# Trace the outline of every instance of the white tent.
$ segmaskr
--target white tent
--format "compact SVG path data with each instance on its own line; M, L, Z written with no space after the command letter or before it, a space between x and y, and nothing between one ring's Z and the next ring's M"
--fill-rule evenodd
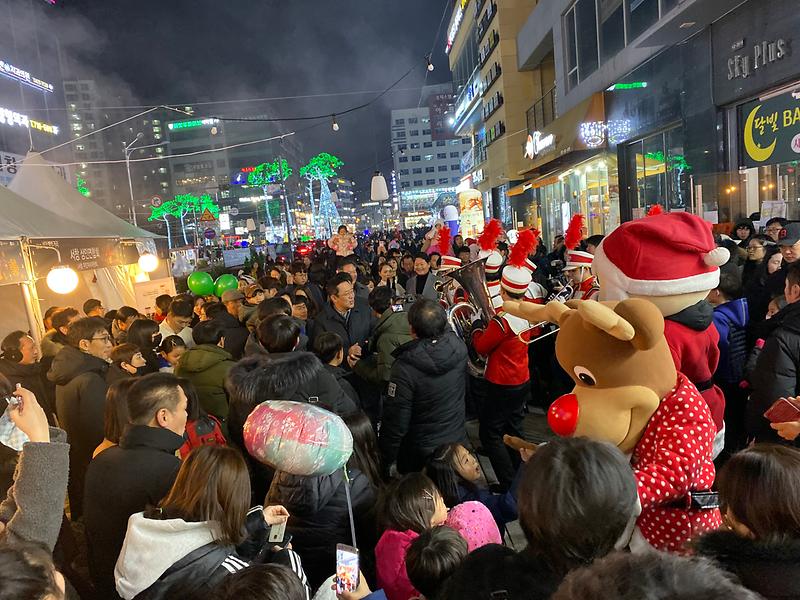
M20 165L8 189L33 202L43 208L83 224L92 231L91 237L116 237L132 239L145 239L161 237L150 232L134 226L101 207L82 195L56 172L40 154L31 152ZM63 237L75 237L66 233Z
M24 265L25 282L20 283L25 311L24 317L36 338L41 332L41 306L57 305L81 307L83 301L90 297L99 298L109 308L135 304L132 267L114 263L81 271L82 277L77 290L68 296L56 296L45 286L36 287L36 278L45 275L35 271L34 264L37 258L54 254L49 260L55 260L55 254L36 245L44 242L62 250L66 247L75 248L75 240L83 239L96 249L106 247L136 246L139 251L155 252L154 238L161 237L134 226L119 218L82 195L66 181L37 153L30 153L18 168L18 172L7 189L0 186L0 240L20 240ZM10 307L0 316L0 334L18 328L23 315L15 309L18 303L14 301L15 286L0 286L0 304ZM18 257L12 247L7 252L15 262ZM165 265L165 276L170 273Z

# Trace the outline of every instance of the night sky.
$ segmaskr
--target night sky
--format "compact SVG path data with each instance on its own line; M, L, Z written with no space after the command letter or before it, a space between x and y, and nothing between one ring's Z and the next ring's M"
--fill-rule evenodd
M120 0L67 0L54 16L65 41L64 48L81 67L107 75L106 86L127 86L140 104L182 104L220 100L384 90L415 64L419 67L393 91L370 107L339 119L341 130L334 134L329 118L320 122L281 123L284 131L307 129L299 136L307 156L326 150L338 155L346 163L341 173L356 180L359 188L367 187L377 157L384 172L390 172L389 109L415 107L426 75L424 58L433 48L436 71L428 74L428 83L440 83L451 79L443 48L452 0L145 0L127 2ZM251 103L245 107L220 104L199 111L224 115L248 116L268 111L277 117L332 114L365 102L376 94L364 94ZM448 13L439 27L445 8Z

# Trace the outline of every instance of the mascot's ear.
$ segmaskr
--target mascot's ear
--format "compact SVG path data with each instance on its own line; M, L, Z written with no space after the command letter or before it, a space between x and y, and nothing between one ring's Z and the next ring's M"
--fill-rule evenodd
M593 300L587 300L577 302L577 311L587 327L593 326L619 340L627 342L632 340L635 335L635 328L629 323L619 314L615 312L611 308Z
M631 324L635 332L631 342L636 349L642 351L652 349L664 337L664 319L658 308L652 303L644 299L632 298L621 301L617 304L614 311L627 322Z

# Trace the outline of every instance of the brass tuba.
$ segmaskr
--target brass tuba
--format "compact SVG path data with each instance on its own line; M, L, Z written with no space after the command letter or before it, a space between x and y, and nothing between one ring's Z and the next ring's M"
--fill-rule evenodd
M448 308L446 312L449 325L458 336L466 343L468 350L468 370L473 377L483 378L486 366L486 360L475 352L470 342L475 320L480 319L486 322L498 313L493 305L486 281L485 268L486 258L469 263L465 266L450 272L447 276L458 282L468 295L468 301L456 303Z

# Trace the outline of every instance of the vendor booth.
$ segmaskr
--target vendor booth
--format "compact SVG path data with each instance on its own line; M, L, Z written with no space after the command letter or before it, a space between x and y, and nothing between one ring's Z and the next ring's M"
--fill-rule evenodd
M115 308L125 304L136 306L135 285L152 279L169 277L168 262L155 260L159 253L155 234L132 226L84 197L55 172L40 155L31 153L25 160L8 188L0 187L0 302L4 309L0 318L0 332L7 333L15 329L29 329L37 340L43 330L41 314L50 305L80 307L89 297L100 299L107 308Z

